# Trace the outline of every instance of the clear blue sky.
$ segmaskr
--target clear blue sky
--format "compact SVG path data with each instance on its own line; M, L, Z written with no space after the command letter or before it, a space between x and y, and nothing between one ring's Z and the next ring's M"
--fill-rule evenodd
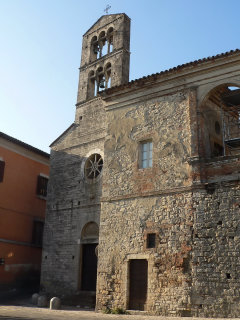
M80 63L82 36L103 13L107 4L111 5L110 13L125 13L132 19L131 30L131 47L130 80L158 72L191 61L235 49L240 47L240 0L103 0L0 0L0 130L10 135L45 151L49 151L48 145L59 136L74 120L75 107L78 81L78 70Z

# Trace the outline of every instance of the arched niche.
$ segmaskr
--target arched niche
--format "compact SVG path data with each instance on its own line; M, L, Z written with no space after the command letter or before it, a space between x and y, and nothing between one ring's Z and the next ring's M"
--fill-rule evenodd
M199 132L200 156L206 158L213 158L240 153L240 85L230 82L228 83L223 83L211 88L209 91L205 92L205 96L202 100L199 110Z
M81 243L85 244L88 243L98 243L99 233L99 228L97 223L92 221L84 225L84 226L81 233Z

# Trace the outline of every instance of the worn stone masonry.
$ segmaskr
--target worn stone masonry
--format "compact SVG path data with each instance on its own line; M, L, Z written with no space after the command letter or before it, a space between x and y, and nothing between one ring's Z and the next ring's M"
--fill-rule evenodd
M235 51L183 65L151 76L128 82L129 68L130 19L124 14L102 16L85 34L83 41L75 122L52 144L50 179L49 183L42 268L42 290L50 296L60 296L67 301L83 306L94 305L96 291L96 310L113 309L144 310L150 314L211 317L240 317L240 284L239 280L240 260L240 228L239 224L240 204L240 132L239 125L240 103L240 50Z
M233 317L239 317L239 288L240 284L239 280L240 260L239 256L240 240L240 226L239 222L240 204L240 186L238 181L234 183L225 183L220 185L216 185L210 192L204 190L194 194L194 222L192 265L192 291L191 293L192 305L196 310L197 315L226 317L230 315Z
M94 298L96 289L97 259L95 254L97 250L100 216L100 199L102 192L102 167L104 156L104 141L106 133L106 125L105 112L102 100L96 93L110 85L115 86L128 82L129 70L129 45L130 19L124 14L102 16L85 34L83 38L79 83L75 121L51 146L51 178L49 182L46 220L44 235L44 247L42 259L42 271L41 284L42 290L51 296L59 295L69 302L73 302L82 306L95 304Z

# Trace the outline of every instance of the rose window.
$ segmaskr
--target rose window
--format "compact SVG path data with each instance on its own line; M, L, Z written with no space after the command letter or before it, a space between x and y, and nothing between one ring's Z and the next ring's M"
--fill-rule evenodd
M100 174L102 170L103 166L103 160L100 154L93 154L86 160L85 167L85 176L89 179L93 179L97 178Z

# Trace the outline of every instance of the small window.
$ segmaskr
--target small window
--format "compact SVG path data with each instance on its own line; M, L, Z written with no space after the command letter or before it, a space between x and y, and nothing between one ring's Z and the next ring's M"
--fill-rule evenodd
M33 221L33 225L32 240L32 244L39 246L42 246L43 232L44 227L44 223L41 221Z
M152 141L145 141L147 142L142 142L140 146L140 168L148 168L152 167L152 148L153 146Z
M154 233L150 233L148 234L147 235L147 248L155 248L156 246L156 234Z
M224 151L222 146L215 142L214 141L213 150L213 157L216 157L223 156L223 151Z
M37 195L44 197L48 196L47 195L47 192L48 178L44 176L40 175L38 176L37 187Z
M5 163L3 160L0 160L0 182L4 181L3 180L4 175Z

